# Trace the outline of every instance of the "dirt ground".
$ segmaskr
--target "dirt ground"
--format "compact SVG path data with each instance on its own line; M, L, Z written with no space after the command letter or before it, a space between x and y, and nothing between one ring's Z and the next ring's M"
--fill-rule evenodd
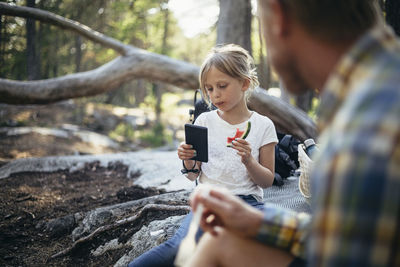
M127 178L127 167L121 164L105 168L94 162L78 172L61 171L49 173L19 173L0 180L0 266L109 266L116 262L126 251L111 252L100 257L92 258L87 255L73 255L50 260L51 256L71 245L72 241L70 235L51 236L38 226L44 222L80 211L88 211L97 207L106 206L160 193L132 187L132 179ZM0 136L0 167L13 159L35 156L66 155L74 154L73 146L77 146L88 154L116 152L115 150L101 150L97 147L72 139L68 140L61 138L34 134L11 137ZM76 123L76 113L65 111L71 108L66 105L55 105L51 107L1 107L0 113L0 126L7 127L49 125L56 127L62 123ZM92 118L87 125L100 129L105 129Z
M79 263L76 258L62 262L58 259L49 262L49 257L71 244L70 236L62 236L58 238L51 237L36 226L41 222L65 216L80 211L89 211L93 208L123 202L128 199L118 199L117 193L129 187L129 181L126 176L127 168L122 165L111 166L107 168L101 168L95 164L85 166L83 170L72 173L65 171L50 173L22 173L13 175L8 178L0 180L0 217L0 266L49 266L88 265L87 261ZM101 264L108 266L115 259L111 258ZM100 265L100 262L92 262L93 266ZM121 255L111 255L117 257Z

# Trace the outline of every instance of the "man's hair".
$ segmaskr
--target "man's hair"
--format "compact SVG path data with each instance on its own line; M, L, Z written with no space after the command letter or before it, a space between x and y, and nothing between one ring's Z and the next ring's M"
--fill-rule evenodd
M344 41L356 38L375 25L380 19L380 14L377 0L279 0L285 11L292 15L297 21L301 23L306 30L314 36L327 41ZM266 0L259 0L262 2L268 1Z
M214 67L220 71L232 77L241 81L248 80L250 84L249 85L249 90L246 91L246 96L249 96L249 92L253 89L259 85L258 79L253 59L247 50L238 45L231 44L215 46L208 55L204 61L202 65L200 70L199 77L200 88L204 97L206 102L210 105L207 95L207 91L205 87L207 76L211 68Z

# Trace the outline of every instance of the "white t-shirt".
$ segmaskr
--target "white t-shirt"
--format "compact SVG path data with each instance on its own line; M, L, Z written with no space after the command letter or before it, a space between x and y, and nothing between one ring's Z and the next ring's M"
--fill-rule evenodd
M251 179L249 174L245 166L241 161L241 157L237 154L237 150L227 147L227 137L234 137L237 128L242 131L247 127L247 121L234 125L230 124L224 120L217 114L217 109L209 112L205 112L199 115L195 122L196 125L204 126L208 128L208 163L202 162L201 167L202 172L199 179L200 183L208 184L226 188L236 195L253 195L258 201L262 201L263 193L262 188L254 183ZM259 162L259 149L266 144L278 142L274 125L272 121L267 117L261 115L253 111L249 120L251 123L251 129L246 139L252 147L252 156Z

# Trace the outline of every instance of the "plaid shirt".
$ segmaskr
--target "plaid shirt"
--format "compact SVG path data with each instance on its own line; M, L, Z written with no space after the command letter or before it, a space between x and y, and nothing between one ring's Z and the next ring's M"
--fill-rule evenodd
M292 212L269 208L265 211L264 225L260 228L258 239L266 244L285 249L297 256L304 257L306 240L308 244L307 258L309 266L400 266L400 44L390 29L379 26L364 35L341 60L327 82L321 97L319 124L321 134L318 141L321 145L319 154L315 160L315 168L311 176L313 217L301 216Z

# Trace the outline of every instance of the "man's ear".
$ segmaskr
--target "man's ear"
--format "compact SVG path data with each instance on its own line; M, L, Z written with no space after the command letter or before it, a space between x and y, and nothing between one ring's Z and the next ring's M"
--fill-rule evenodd
M271 16L272 22L271 24L272 28L272 32L275 36L282 37L286 37L289 33L290 27L290 23L288 11L282 3L281 1L277 0L270 0L269 2L269 6L270 10L269 15Z

